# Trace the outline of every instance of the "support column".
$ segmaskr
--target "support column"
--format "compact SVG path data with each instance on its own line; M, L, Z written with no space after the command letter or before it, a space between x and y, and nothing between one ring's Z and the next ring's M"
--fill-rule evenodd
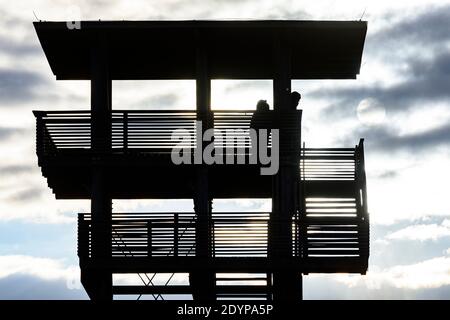
M290 96L291 90L291 53L283 38L282 31L274 37L274 71L273 82L274 108L280 132L280 165L278 173L272 179L272 211L270 219L269 250L270 259L277 264L273 274L272 281L274 301L298 300L302 298L302 280L301 271L290 267L292 259L292 218L297 209L298 185L298 163L293 163L288 147L292 140L292 131L282 127L286 124L286 116L289 117L291 100Z
M212 201L209 190L209 176L207 164L195 164L195 171L194 208L197 216L196 233L196 256L200 258L203 262L211 257L211 221ZM198 31L195 40L197 44L196 61L196 98L197 120L202 122L202 133L209 128L213 127L211 110L210 106L211 102L211 82L208 70L208 60L207 49L202 41L202 36L200 31ZM193 291L193 298L196 300L208 301L215 300L215 274L213 270L204 270L189 273L190 284ZM204 143L197 136L197 145L201 148L202 153L204 149Z
M92 161L91 174L92 178L91 185L91 208L92 222L91 239L92 243L91 252L91 264L88 269L82 266L82 282L91 300L112 300L112 274L108 266L111 258L111 242L112 238L111 229L112 201L109 188L108 177L108 171L104 164L109 154L111 147L111 80L109 72L107 45L105 36L99 34L93 42L91 57L91 139Z

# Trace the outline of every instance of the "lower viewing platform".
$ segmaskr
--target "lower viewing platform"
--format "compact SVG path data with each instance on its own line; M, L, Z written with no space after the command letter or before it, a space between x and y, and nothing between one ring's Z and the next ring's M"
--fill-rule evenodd
M93 242L92 233L93 224L90 214L80 214L78 222L78 252L81 267L105 269L112 273L169 272L179 273L206 270L217 272L248 272L263 273L281 270L293 270L303 273L365 273L367 269L369 249L369 221L353 199L323 203L317 203L313 206L307 206L305 214L293 217L291 221L270 220L268 212L240 212L214 213L206 226L199 228L195 213L114 213L112 219L103 230L109 234L110 242L105 245L110 251L110 257L92 259ZM277 239L270 238L270 229L282 223L290 224L292 228L292 237L291 242L280 243ZM196 257L196 232L203 232L205 227L210 241L207 257ZM280 259L271 258L270 245L280 247L292 247L291 256ZM96 222L100 225L105 222Z

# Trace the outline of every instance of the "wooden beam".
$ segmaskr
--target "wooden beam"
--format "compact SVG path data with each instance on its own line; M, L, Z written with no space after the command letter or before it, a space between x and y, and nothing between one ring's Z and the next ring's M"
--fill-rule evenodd
M109 187L108 178L108 173L102 164L102 158L107 155L111 147L111 81L109 71L108 54L106 39L103 34L97 34L92 47L91 56L91 145L92 152L91 181L92 242L92 255L93 259L102 259L108 261L111 257L111 220L112 204ZM82 278L85 279L83 284L88 291L92 300L112 300L112 275L110 271L106 270L82 270Z
M111 146L111 81L109 70L107 41L104 34L98 34L94 41L91 51L91 133L92 147L93 151L98 153L107 152Z
M273 176L272 197L272 212L269 230L269 256L273 259L286 259L292 255L292 234L292 228L290 222L282 223L274 223L273 219L282 219L287 221L296 214L298 189L298 184L299 174L298 169L299 163L293 165L283 160L288 156L284 154L287 150L281 146L279 155L280 159L280 167L278 173ZM286 43L284 31L281 29L274 32L273 43L274 58L273 83L274 109L277 115L278 123L280 131L280 136L279 140L280 146L288 145L293 138L290 130L286 130L282 126L285 114L291 111L291 68L291 50ZM274 301L287 300L298 300L302 298L302 278L300 272L284 270L282 271L274 271L272 276L273 294Z
M213 127L213 116L211 110L211 81L209 73L209 61L208 52L204 35L200 30L196 30L195 36L196 48L196 94L197 120L202 121L202 131L197 130L197 144L201 149L196 150L197 153L201 152L201 157L206 144L202 139L203 134L207 129ZM195 168L194 187L194 207L197 217L195 242L196 256L203 258L207 258L211 256L211 241L210 222L212 207L212 201L210 193L209 180L209 169L205 164L201 163ZM215 299L214 291L215 281L215 273L207 268L201 272L196 271L189 273L189 281L192 288L193 299L197 300L206 301ZM196 156L197 160L204 158Z

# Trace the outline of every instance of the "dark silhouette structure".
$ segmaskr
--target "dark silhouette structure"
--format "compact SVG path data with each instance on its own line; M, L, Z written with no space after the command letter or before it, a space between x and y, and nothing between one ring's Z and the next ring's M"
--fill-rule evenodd
M359 71L367 27L365 22L303 21L81 21L81 29L68 29L65 22L36 22L34 26L52 71L58 80L91 80L91 109L63 111L34 111L36 119L36 144L39 165L57 199L91 199L91 213L80 213L78 219L78 254L80 261L82 284L92 300L111 300L114 294L149 294L158 299L167 294L192 294L194 299L213 300L220 298L265 298L271 300L294 300L302 298L302 275L312 273L365 273L368 267L369 245L369 221L367 206L363 140L353 148L300 148L300 130L301 110L292 110L291 79L354 79ZM210 110L211 79L273 79L274 110L267 112L268 119L279 132L279 172L273 176L260 174L261 164L214 164L196 163L175 165L171 159L171 151L176 143L170 138L175 129L184 129L185 146L192 151L192 158L208 146L199 138L209 127L219 131L243 129L214 142L215 150L233 160L250 158L249 138L245 132L250 126L253 110ZM111 81L128 79L196 79L197 110L119 110L111 108ZM112 199L181 199L193 199L195 212L112 212ZM272 198L272 212L215 212L211 201L220 198ZM189 273L190 285L154 284L152 273ZM113 285L112 273L139 273L143 285Z
M291 93L291 106L292 110L296 110L298 106L301 99L301 94L296 91L295 91Z

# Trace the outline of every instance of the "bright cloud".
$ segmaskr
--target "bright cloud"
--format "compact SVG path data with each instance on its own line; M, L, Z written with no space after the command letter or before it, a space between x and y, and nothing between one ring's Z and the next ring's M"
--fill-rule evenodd
M422 241L429 240L436 240L442 237L446 237L450 236L450 220L446 219L440 224L426 224L412 225L400 230L394 232L386 236L387 239L396 240L418 240Z
M0 279L16 275L23 275L35 277L48 281L53 280L65 280L68 289L80 289L81 287L79 277L79 267L75 266L67 266L60 260L22 255L5 255L0 257Z
M380 289L384 286L389 286L397 288L414 290L423 289L438 288L444 286L450 285L450 257L443 256L431 259L409 265L400 265L378 271L375 265L372 269L366 276L344 275L336 276L336 281L343 283L350 287L363 286L372 290Z

